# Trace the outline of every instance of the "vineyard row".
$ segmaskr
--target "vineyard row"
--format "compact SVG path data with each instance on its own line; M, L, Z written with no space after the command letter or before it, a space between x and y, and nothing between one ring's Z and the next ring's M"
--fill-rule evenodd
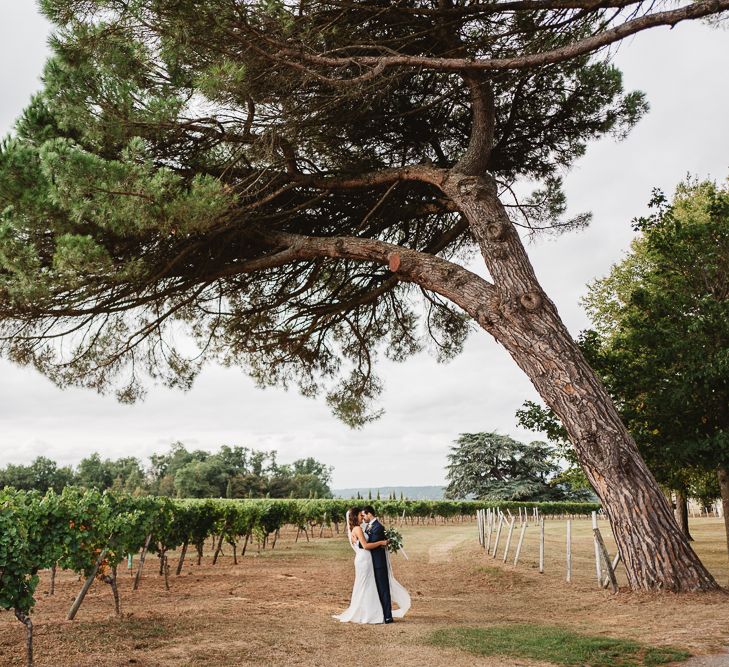
M207 538L214 537L214 563L225 542L232 547L235 561L240 541L242 556L252 540L265 547L271 538L273 548L281 527L290 526L309 535L315 526L327 526L338 532L349 507L366 501L341 499L286 500L272 499L229 500L225 499L175 500L165 497L133 496L67 487L61 494L0 490L0 609L11 610L27 629L28 664L32 664L32 624L30 613L34 605L39 570L50 569L54 574L57 568L67 569L87 578L69 613L69 620L74 617L95 578L111 585L118 614L120 606L116 582L117 568L124 558L140 554L134 588L138 586L145 557L152 552L159 557L166 584L169 571L167 554L174 550L182 550L175 572L180 573L188 549L195 549L199 563ZM475 501L369 500L385 523L408 521L450 520L475 516L477 509L497 508L503 511L538 513L543 516L588 514L599 506L589 503L539 503Z

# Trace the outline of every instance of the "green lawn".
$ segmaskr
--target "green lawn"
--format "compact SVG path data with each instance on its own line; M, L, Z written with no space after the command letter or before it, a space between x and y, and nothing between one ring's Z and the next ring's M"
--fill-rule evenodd
M561 665L571 665L589 667L633 667L658 665L687 659L690 654L682 649L651 647L633 641L578 634L563 628L549 626L524 624L520 625L506 625L483 628L471 628L465 627L441 629L431 634L431 643L437 646L458 648L478 655L499 656L538 660Z

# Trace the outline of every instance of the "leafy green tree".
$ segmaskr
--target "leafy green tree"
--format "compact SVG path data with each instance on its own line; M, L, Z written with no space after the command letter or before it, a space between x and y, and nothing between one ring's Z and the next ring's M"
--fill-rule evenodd
M671 202L661 192L655 192L651 204L655 212L634 222L636 230L642 234L633 242L630 255L612 269L609 276L591 285L585 303L598 331L586 334L584 349L593 366L601 372L644 456L659 479L684 497L694 488L707 488L701 473L716 473L725 510L728 545L729 537L729 186L688 180L679 186Z
M145 474L141 462L136 457L126 457L115 460L109 459L102 460L99 454L96 452L81 460L76 471L76 483L88 489L95 488L101 490L113 488L133 492L138 489L143 491L146 487Z
M196 498L225 497L228 477L223 463L214 457L210 457L204 461L193 461L178 469L174 478L174 484L177 496L185 498Z
M556 448L559 458L567 463L566 469L560 471L555 478L557 482L568 484L571 489L593 490L580 465L575 451L571 444L566 430L552 411L532 401L525 401L521 409L517 410L516 415L518 424L526 429L545 434L549 442Z
M504 345L566 427L583 467L611 519L631 587L681 590L717 587L678 529L667 528L670 510L612 405L537 280L515 224L534 230L575 228L587 223L586 214L568 219L559 176L599 135L626 133L647 109L642 93L624 92L620 73L610 62L605 47L647 28L713 15L725 9L727 0L697 0L675 8L626 0L516 0L508 3L414 0L408 3L250 2L227 0L194 3L148 0L42 0L41 7L56 27L42 93L33 100L0 150L0 317L5 353L16 362L33 364L60 385L79 384L116 392L126 402L142 396L145 375L172 386L188 388L206 358L244 366L261 385L297 383L307 396L323 391L337 416L359 426L379 414L373 403L382 387L371 367L379 350L400 361L424 344L414 297L424 294L425 328L441 359L458 353L472 321ZM175 347L172 334L186 324L201 349L188 356ZM541 181L538 191L519 202L509 198L520 178ZM468 270L463 261L478 249L490 281ZM664 550L646 564L644 542ZM636 487L646 504L635 506Z
M69 467L59 467L57 463L45 457L39 456L28 466L10 464L0 470L0 488L10 486L20 490L36 490L43 493L50 489L61 492L64 487L75 482L74 471Z
M556 450L542 442L523 443L506 436L491 432L460 434L448 456L446 498L460 499L470 497L482 500L506 500L539 501L568 499L565 490L549 483L559 470Z

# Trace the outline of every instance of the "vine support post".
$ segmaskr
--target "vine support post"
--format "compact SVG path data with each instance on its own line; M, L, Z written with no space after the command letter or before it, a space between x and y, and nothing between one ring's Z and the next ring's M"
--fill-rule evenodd
M74 620L75 617L87 593L94 581L100 567L105 558L107 551L106 547L100 553L96 560L91 573L87 578L85 582L71 607L67 616L67 620Z

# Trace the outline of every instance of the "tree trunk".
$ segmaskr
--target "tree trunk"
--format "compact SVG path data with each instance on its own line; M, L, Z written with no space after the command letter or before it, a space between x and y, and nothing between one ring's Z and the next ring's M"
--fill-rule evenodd
M104 575L101 577L105 583L109 584L111 587L113 595L115 609L115 613L117 616L121 616L120 599L117 583L117 566L112 566L112 575Z
M57 562L54 562L51 568L51 575L49 595L53 596L55 593L55 587L57 571Z
M162 560L164 578L165 590L170 591L169 580L169 564L167 555L165 553Z
M133 585L133 590L136 591L139 586L142 572L146 556L152 536L153 535L149 534L146 539L142 550L140 555L140 559L137 570Z
M722 511L727 541L727 549L729 554L729 470L724 467L719 467L717 470L722 503Z
M33 624L31 618L21 610L16 608L15 611L15 615L18 620L26 626L26 643L27 667L33 667Z
M693 541L692 537L689 530L688 501L685 490L675 490L676 504L676 519L679 526L688 540Z
M223 534L221 534L218 541L217 546L215 549L213 560L213 565L215 565L222 550L222 546L224 537Z
M186 539L182 546L181 552L176 571L176 576L179 576L182 570L188 545L188 541Z
M457 288L458 303L507 350L566 428L584 471L601 500L611 524L631 589L685 591L712 590L720 587L695 554L676 522L672 511L653 476L640 456L637 447L621 421L609 395L589 365L559 317L555 306L541 288L517 232L498 198L496 184L490 177L452 173L437 185L454 201L465 216L478 243L496 291L484 303L485 292L477 276Z

